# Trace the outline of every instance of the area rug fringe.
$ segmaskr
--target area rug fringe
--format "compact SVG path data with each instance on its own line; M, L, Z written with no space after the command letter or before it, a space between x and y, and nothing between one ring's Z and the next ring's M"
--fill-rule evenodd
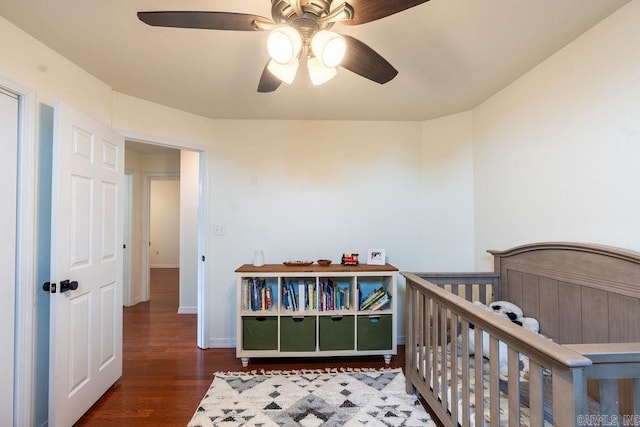
M282 370L268 370L260 369L248 371L218 371L214 372L214 375L233 376L250 376L261 375L266 376L289 375L305 375L320 374L343 373L381 372L393 372L402 371L402 368L342 368L306 369Z

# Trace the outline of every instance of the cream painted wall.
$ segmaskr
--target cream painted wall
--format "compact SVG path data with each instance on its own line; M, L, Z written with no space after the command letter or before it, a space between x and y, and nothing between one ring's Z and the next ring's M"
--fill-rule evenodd
M237 122L221 122L215 136L209 168L210 180L210 217L225 228L225 236L214 236L212 242L212 305L221 309L221 315L211 322L213 345L230 345L235 334L235 278L232 273L241 263L250 263L255 249L263 249L267 263L280 263L288 259L309 259L328 258L338 263L343 252L366 254L367 248L385 248L389 262L403 269L417 269L424 257L419 237L426 234L421 216L423 205L421 127L419 123L393 123L313 122L303 121L280 122L264 121L245 123L239 127Z
M473 140L475 193L476 267L483 269L491 268L491 260L485 249L502 249L533 241L558 240L596 242L640 251L640 226L638 220L640 209L640 193L637 188L640 178L640 31L640 1L634 0L520 79L473 111Z
M152 179L150 184L150 262L151 268L179 268L180 254L179 236L180 230L180 185L179 176L168 179Z
M472 117L470 111L429 121L423 124L423 173L422 191L425 196L425 205L422 209L422 220L427 231L421 244L425 249L425 254L420 267L423 271L472 271L474 266L473 251L474 234L473 213L473 190Z

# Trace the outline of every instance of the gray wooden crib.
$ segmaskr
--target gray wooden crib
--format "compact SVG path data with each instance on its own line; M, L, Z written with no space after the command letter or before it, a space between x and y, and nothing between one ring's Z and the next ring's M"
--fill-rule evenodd
M520 425L540 426L547 425L640 425L640 253L600 245L550 242L525 245L504 251L489 251L494 257L494 273L402 273L406 280L405 319L407 392L418 392L445 426ZM540 335L492 314L471 301L489 302L498 300L509 301L521 307L526 315L540 320ZM508 362L507 370L501 373L500 360ZM528 372L522 368L528 361Z

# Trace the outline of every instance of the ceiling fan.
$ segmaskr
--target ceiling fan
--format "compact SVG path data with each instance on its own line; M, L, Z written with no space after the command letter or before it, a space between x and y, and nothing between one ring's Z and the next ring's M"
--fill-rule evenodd
M267 42L267 47L270 57L262 73L258 86L258 92L274 92L282 82L291 83L295 77L301 59L306 59L310 79L314 85L322 84L334 78L339 66L375 82L385 84L399 73L391 64L366 44L351 36L339 34L330 30L337 23L356 25L367 23L402 11L427 2L429 0L271 0L272 19L256 15L230 12L198 11L141 11L136 14L142 22L152 26L241 31L270 31Z

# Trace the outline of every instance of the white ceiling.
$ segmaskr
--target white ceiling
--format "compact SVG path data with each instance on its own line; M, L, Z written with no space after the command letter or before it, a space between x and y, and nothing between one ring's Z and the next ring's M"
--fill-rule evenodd
M167 10L195 10L241 12L270 17L270 0L221 1L212 0L0 0L0 14L31 35L120 92L207 117L240 119L425 120L467 110L481 103L630 0L433 0L387 18L357 26L336 25L333 30L359 38L388 60L400 73L395 79L382 86L343 69L331 82L319 87L312 87L302 69L292 85L282 85L275 93L256 93L258 81L268 57L265 45L267 32L239 32L150 27L137 20L136 11Z

